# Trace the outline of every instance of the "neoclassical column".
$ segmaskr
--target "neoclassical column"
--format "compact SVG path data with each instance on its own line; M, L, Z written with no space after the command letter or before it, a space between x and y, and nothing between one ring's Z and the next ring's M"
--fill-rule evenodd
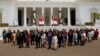
M44 18L44 22L45 22L45 18L44 11L44 7L42 7L42 15ZM45 23L43 24L45 25Z
M36 18L35 7L33 9L33 14L34 18Z
M70 21L71 23L70 12L70 7L68 7L68 26L72 25L71 24Z
M61 6L59 9L59 18L61 18Z
M25 24L27 23L26 18L26 7L24 7L24 26L28 26Z
M60 6L59 8L59 24L61 25L62 24L62 20L61 16L62 10Z
M15 10L16 10L15 14L16 12L15 18L16 16L15 21L15 25L18 25L18 8L17 6Z
M37 26L36 14L36 9L37 8L33 7L33 23L36 23Z
M14 10L12 10L14 14L12 15L14 15L13 18L14 25L12 26L17 26L18 24L18 8L16 0L14 0L12 1L13 7L12 9Z
M51 10L50 21L50 26L52 26L53 22L52 21L53 9L51 6Z

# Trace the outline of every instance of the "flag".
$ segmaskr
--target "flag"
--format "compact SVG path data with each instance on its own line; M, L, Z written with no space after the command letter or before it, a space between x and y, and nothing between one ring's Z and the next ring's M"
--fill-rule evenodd
M52 17L51 24L58 24L58 22L56 21L58 21L57 17L53 16Z
M39 23L40 25L44 25L44 16L41 16L39 19Z

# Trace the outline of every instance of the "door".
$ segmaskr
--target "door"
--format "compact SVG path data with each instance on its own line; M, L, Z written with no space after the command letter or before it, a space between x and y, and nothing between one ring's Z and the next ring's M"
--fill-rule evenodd
M19 9L18 7L18 24L19 26L23 26L24 24L24 8L20 7Z
M71 12L70 10L71 16L71 25L76 25L76 21L75 23L76 18L75 13L76 15L75 8L71 8Z

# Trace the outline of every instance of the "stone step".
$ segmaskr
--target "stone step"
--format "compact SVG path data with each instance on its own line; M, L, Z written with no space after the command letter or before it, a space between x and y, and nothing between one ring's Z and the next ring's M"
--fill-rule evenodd
M9 30L13 31L13 30L17 31L18 29L22 31L23 30L38 29L48 30L51 29L56 29L60 30L65 29L68 31L70 29L75 29L86 28L90 28L88 29L92 28L95 29L99 29L99 33L100 31L100 26L28 26L26 27L0 27L0 39L2 39L2 31L5 29L6 30L10 29ZM99 36L100 38L100 33Z
M26 27L11 27L8 29L13 30L19 30L17 29L21 30L25 30L36 29L41 29L45 30L54 29L62 30L63 29L69 30L70 29L76 29L85 28L87 27L81 26L30 26Z

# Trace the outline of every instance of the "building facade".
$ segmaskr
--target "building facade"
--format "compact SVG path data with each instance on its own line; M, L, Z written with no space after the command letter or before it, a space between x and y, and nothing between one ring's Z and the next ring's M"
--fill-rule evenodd
M0 23L8 23L10 27L11 26L17 26L15 25L24 26L34 26L32 25L40 26L41 23L43 27L44 26L51 26L55 23L55 26L61 25L65 26L69 25L67 26L76 25L85 25L85 23L90 22L91 22L97 25L100 25L100 1L98 0L58 0L60 1L56 0L0 0ZM56 18L57 19L56 22L53 22L52 24L52 18ZM42 17L44 21L42 22L43 23L39 22Z

